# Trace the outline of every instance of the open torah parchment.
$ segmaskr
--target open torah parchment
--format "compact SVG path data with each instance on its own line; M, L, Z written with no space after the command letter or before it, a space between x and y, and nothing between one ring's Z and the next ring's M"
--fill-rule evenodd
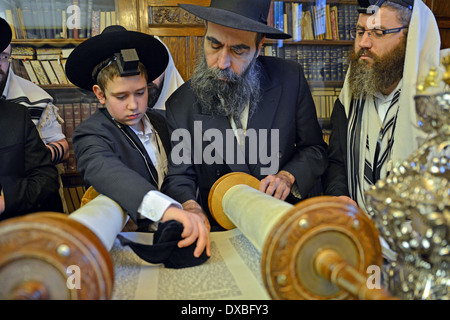
M199 266L181 269L169 269L160 264L151 264L141 259L128 247L123 247L117 238L110 252L114 263L115 279L112 300L238 300L265 300L270 298L264 286L261 274L261 259L260 254L249 240L237 228L229 231L211 233L211 258L205 263ZM124 232L120 234L129 239L142 243L151 244L154 235L150 233Z

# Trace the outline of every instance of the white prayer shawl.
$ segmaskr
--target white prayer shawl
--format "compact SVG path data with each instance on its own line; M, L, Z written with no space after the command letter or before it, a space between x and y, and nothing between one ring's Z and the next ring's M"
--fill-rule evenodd
M431 68L435 67L440 76L445 72L440 63L440 48L441 44L439 30L434 16L430 9L420 0L415 0L414 6L408 32L404 71L402 80L397 122L393 136L394 140L387 168L382 172L390 171L395 164L407 158L418 148L425 138L425 133L421 132L417 124L414 96L416 92L417 84L422 83ZM348 179L350 190L352 181L364 182L364 166L365 156L362 152L366 152L366 136L360 138L359 172L352 172L351 162L355 159L355 155L350 154L350 137L348 134L347 139L348 146L347 151ZM350 70L348 70L339 98L344 107L350 125L350 108L352 101L348 80ZM350 195L354 198L358 197L358 204L363 211L367 212L364 193L362 186L353 186L357 191L358 195ZM381 236L380 238L384 258L391 260L396 260L396 255ZM373 97L365 97L366 105L373 101Z
M441 74L445 71L440 67L440 48L441 44L439 30L434 16L430 9L420 0L415 0L414 6L408 32L404 71L399 102L398 120L394 134L394 143L392 147L390 159L387 167L391 167L398 162L407 158L418 148L425 138L425 134L421 132L417 124L414 96L415 96L417 84L422 82L432 67L438 68L438 73ZM352 98L348 81L350 69L347 73L345 81L339 98L345 109L346 114L348 119ZM357 174L359 181L364 181L364 165L359 165L359 173L351 172L350 160L354 158L350 153L350 148L347 148L347 158L349 171L348 178L350 187L352 175ZM366 139L361 137L361 144L359 149L362 151L366 149ZM357 203L363 210L367 210L364 201ZM359 158L364 162L364 156L362 153ZM368 97L365 101L373 101L372 97Z
M41 137L46 144L50 142L57 141L65 137L58 122L62 123L65 121L58 115L58 109L53 103L53 98L44 90L35 84L14 74L14 73L11 67L9 69L7 81L1 98L26 106L29 110L32 119L36 126Z
M155 37L163 43L167 50L169 55L169 62L164 74L164 79L161 93L157 101L153 107L153 109L159 109L166 110L165 103L166 101L174 91L184 83L184 82L174 63L172 56L169 50L165 44L156 36Z

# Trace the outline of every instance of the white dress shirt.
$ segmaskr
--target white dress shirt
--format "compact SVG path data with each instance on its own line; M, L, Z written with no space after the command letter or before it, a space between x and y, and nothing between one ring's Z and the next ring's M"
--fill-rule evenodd
M136 130L130 127L136 134L142 143L158 173L158 189L160 189L164 178L168 170L168 162L166 154L161 141L156 131L151 124L147 116L143 117L144 127L144 131ZM141 204L138 209L138 212L143 216L155 222L160 221L166 210L173 205L181 209L182 209L181 204L168 196L156 190L151 190L145 195Z

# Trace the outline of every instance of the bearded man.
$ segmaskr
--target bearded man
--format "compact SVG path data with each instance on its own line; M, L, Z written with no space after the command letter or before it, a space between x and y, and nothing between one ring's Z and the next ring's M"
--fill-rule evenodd
M267 26L267 18L271 0L212 0L209 7L181 4L182 8L205 20L206 32L204 37L203 54L194 72L193 77L177 90L166 102L166 115L173 148L169 161L169 170L162 187L162 191L182 203L185 210L208 213L208 194L215 181L229 172L244 172L254 176L260 180L260 190L279 199L295 203L308 196L327 166L326 147L317 118L313 100L301 66L295 62L272 57L258 57L266 38L283 39L291 37L274 28ZM221 229L211 215L207 213L212 231Z
M344 197L351 202L355 201L360 208L367 211L364 193L379 180L387 177L395 164L409 157L420 145L424 137L417 124L414 99L417 84L421 83L432 67L439 68L440 42L439 30L434 16L428 7L420 0L359 0L360 13L356 28L350 32L355 40L353 53L350 58L350 67L340 96L334 107L331 117L332 130L329 148L329 165L324 180L326 194Z

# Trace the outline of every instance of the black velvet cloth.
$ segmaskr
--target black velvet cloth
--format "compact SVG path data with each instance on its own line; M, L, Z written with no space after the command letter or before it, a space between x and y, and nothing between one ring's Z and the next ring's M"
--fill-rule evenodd
M190 267L199 265L207 261L209 257L208 257L205 250L197 259L194 255L194 253L196 242L187 247L180 248L176 245L182 239L181 235L183 231L183 227L180 222L173 220L169 220L159 225L157 230L154 235L153 245L148 245L134 242L120 235L118 237L122 245L124 246L128 245L139 257L148 262L154 264L162 263L167 268L172 268L176 269Z

